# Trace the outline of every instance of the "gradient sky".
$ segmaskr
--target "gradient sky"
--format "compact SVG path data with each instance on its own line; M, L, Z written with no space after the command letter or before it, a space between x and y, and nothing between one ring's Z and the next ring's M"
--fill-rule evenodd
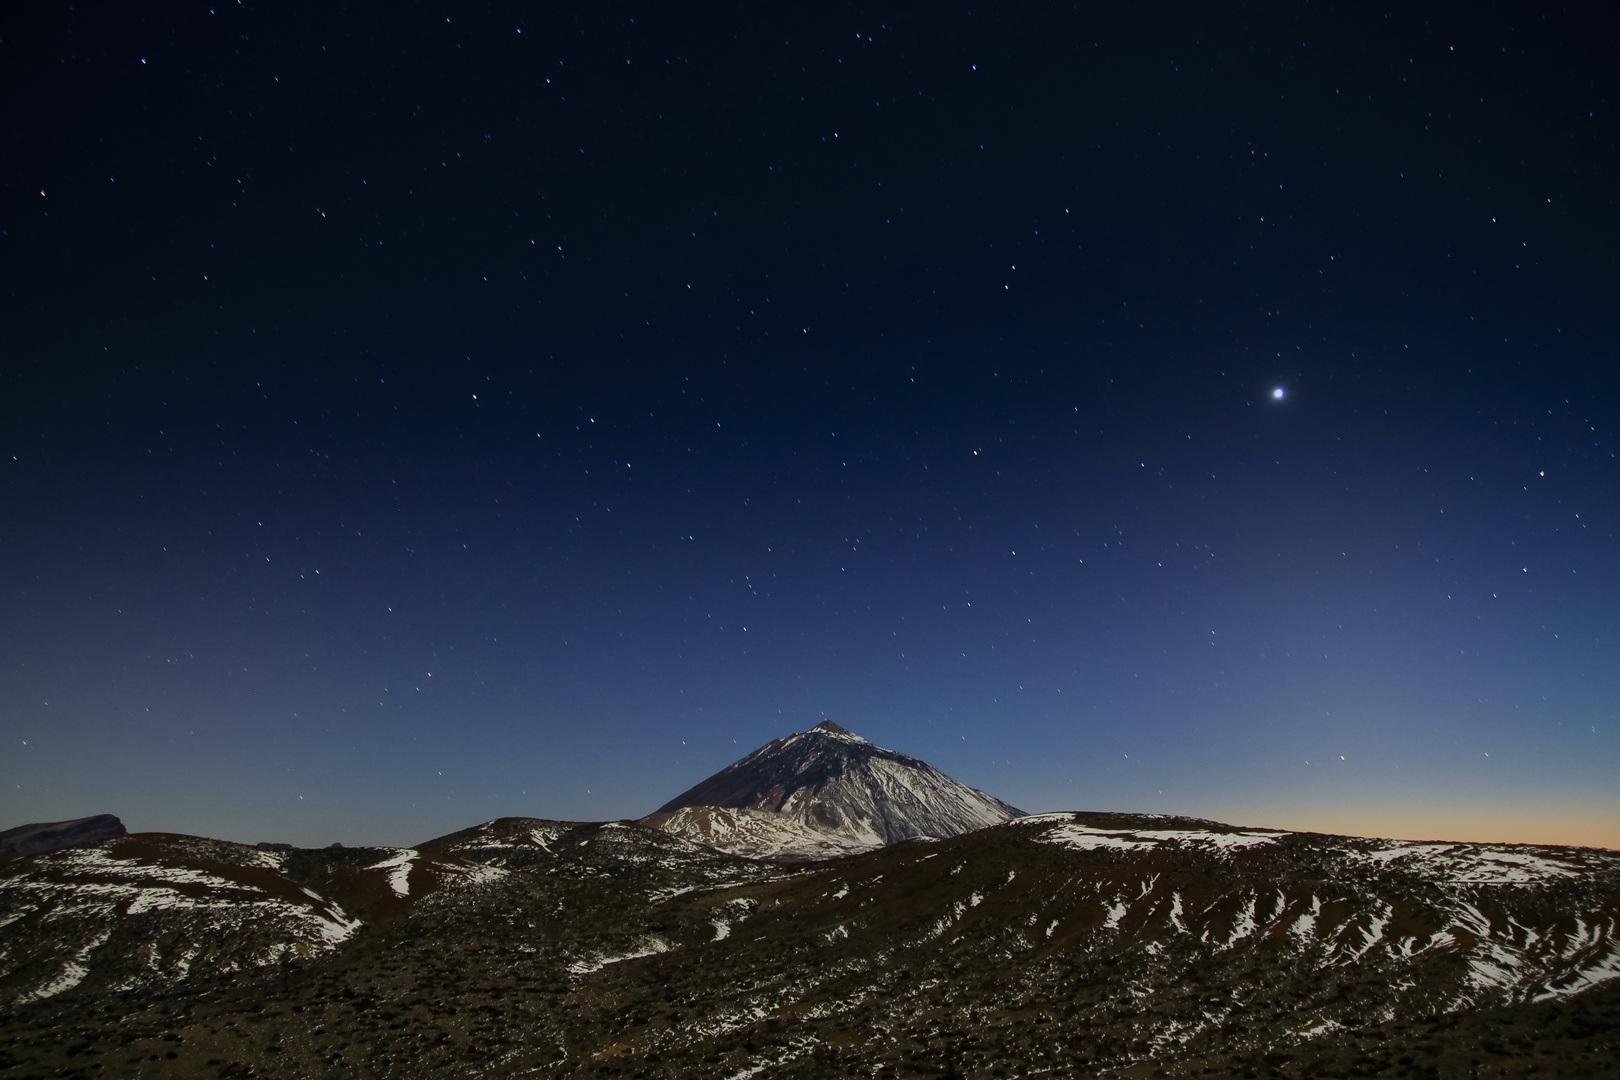
M1599 7L1372 8L1319 3L790 7L280 5L230 0L152 13L125 5L55 3L0 15L0 108L0 827L111 811L133 828L307 844L412 843L502 814L594 820L641 815L760 743L829 718L1024 808L1176 812L1250 824L1429 838L1620 844L1620 605L1615 32Z

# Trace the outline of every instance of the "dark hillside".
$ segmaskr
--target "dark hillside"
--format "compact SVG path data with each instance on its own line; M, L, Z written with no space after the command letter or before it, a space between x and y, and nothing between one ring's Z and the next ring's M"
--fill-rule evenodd
M843 860L787 866L736 859L638 825L504 819L410 849L271 853L191 838L148 836L23 861L0 870L0 918L7 919L0 1076L303 1077L579 1076L1205 1076L1602 1076L1614 1072L1617 946L1620 856L1601 850L1402 843L1248 830L1178 819L1063 814L1034 817L942 841L911 841Z

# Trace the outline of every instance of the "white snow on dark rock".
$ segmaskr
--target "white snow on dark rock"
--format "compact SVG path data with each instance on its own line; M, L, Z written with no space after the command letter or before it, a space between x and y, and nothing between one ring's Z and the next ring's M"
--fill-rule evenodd
M962 784L925 762L875 745L830 720L810 730L768 743L660 807L658 814L671 814L688 807L743 809L775 814L814 830L814 835L841 834L852 850L875 848L917 837L946 838L1025 816L1023 812L983 792Z

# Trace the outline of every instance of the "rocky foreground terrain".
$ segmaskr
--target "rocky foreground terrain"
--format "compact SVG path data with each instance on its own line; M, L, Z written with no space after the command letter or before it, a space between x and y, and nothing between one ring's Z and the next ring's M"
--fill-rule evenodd
M1371 1076L1420 1077L1620 1076L1620 853L1586 849L1412 843L1239 829L1199 820L1052 813L828 861L773 863L740 858L636 822L585 824L506 818L408 849L265 850L189 837L141 833L0 866L0 1077L672 1077Z

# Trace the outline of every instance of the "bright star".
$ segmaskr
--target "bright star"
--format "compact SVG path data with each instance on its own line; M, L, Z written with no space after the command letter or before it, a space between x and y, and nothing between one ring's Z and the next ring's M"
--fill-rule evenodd
M1278 387L1272 391L1271 395L1274 399L1279 400L1283 399L1285 395L1284 388Z

